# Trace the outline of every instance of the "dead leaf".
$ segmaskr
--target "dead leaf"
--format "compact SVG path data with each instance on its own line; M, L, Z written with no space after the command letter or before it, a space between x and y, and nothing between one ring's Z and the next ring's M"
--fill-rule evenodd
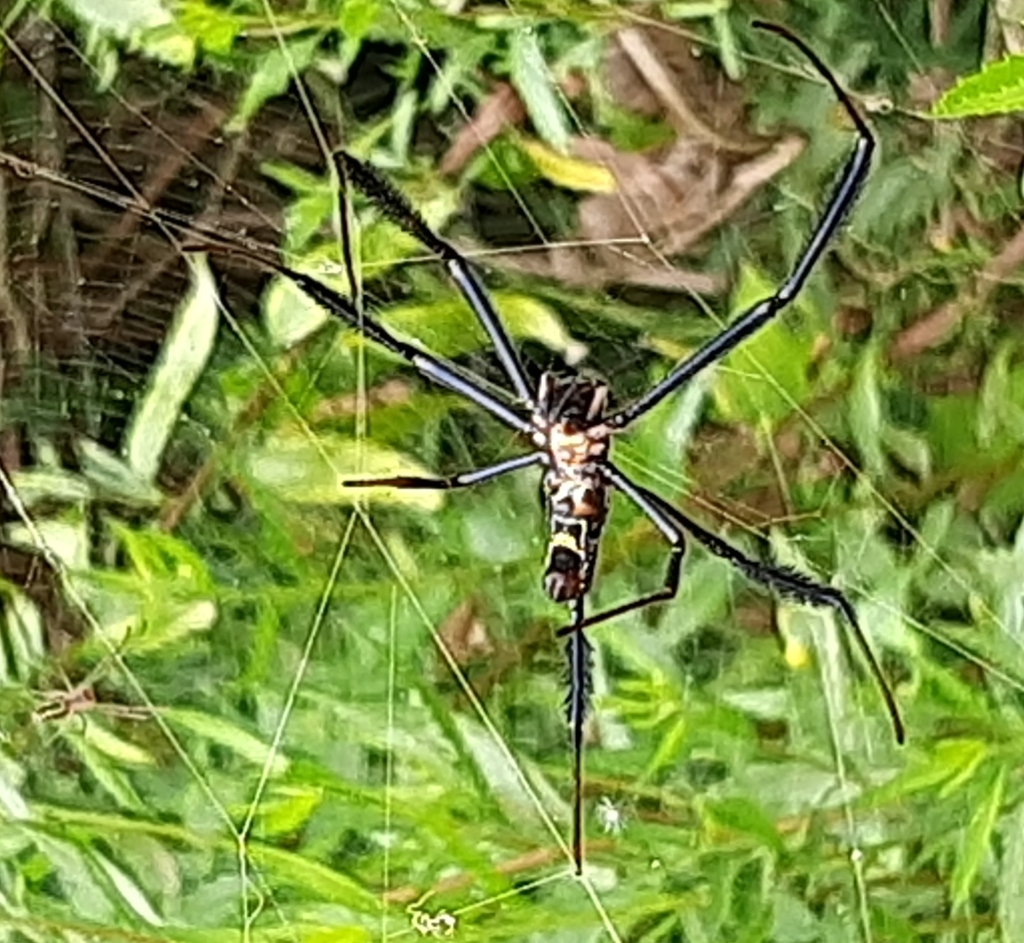
M652 27L630 27L617 32L606 61L606 74L609 87L626 108L655 116L663 114L681 138L713 145L718 150L749 154L763 151L770 142L747 136L743 121L744 106L741 89L727 81L718 68L712 66L707 58L695 54L693 45L675 34Z
M501 82L496 85L493 92L482 100L471 121L461 129L441 161L440 169L443 174L450 176L457 175L479 150L486 147L507 128L518 126L524 121L526 114L525 108L515 89L508 83Z
M455 662L462 666L481 660L493 654L494 648L485 624L477 613L476 602L471 596L463 602L445 618L438 630L439 635L449 650Z

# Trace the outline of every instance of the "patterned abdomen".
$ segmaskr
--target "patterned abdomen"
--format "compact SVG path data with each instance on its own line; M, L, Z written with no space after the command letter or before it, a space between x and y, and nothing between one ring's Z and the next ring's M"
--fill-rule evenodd
M582 597L590 588L596 562L598 543L607 511L607 487L596 469L585 466L568 472L550 469L544 477L542 486L550 530L547 564L544 577L545 590L553 601L565 602Z

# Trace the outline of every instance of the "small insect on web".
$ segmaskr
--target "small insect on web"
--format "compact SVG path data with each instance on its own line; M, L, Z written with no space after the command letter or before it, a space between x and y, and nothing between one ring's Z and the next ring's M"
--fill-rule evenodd
M572 854L576 873L583 869L583 763L584 731L591 695L592 649L585 630L591 626L675 597L680 583L687 536L755 581L799 602L831 607L845 619L881 692L898 742L905 740L899 708L849 601L841 591L791 569L750 558L621 471L610 458L612 439L776 317L795 298L840 227L868 173L875 144L870 130L827 67L803 41L779 25L758 22L755 26L777 33L799 49L833 90L854 125L858 137L823 212L794 268L776 293L760 301L671 370L666 377L628 405L609 411L609 386L595 379L544 373L534 387L488 293L465 258L435 232L395 188L364 163L342 151L334 156L342 175L388 217L438 255L494 345L508 388L493 388L471 373L396 336L352 301L303 272L261 254L244 241L203 231L199 248L240 255L288 279L331 314L406 361L425 377L459 394L531 442L533 452L446 478L404 476L345 481L346 486L452 490L476 485L531 466L543 467L542 490L549 535L543 586L550 599L568 606L570 619L556 634L566 640L568 687L566 707L573 753ZM669 557L661 588L589 616L585 601L592 587L600 540L614 491L620 491L644 512L669 544ZM189 227L157 211L127 206L187 231Z

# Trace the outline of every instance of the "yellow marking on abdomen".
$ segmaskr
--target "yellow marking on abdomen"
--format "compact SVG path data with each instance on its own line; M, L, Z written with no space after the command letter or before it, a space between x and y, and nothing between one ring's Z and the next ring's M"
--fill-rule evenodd
M583 548L581 542L576 539L571 533L564 531L558 531L551 534L549 543L552 548L557 547L561 547L566 548L578 553L583 553Z

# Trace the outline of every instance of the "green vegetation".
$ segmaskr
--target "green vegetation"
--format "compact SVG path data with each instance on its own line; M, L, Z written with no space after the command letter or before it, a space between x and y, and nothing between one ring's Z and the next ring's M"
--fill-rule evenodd
M0 934L5 941L354 941L446 935L465 940L1019 943L1024 934L1024 364L1020 342L1019 119L959 120L1014 109L1019 60L998 61L1021 29L982 4L678 3L429 4L423 0L189 1L70 0L64 5L7 3L0 24L34 64L34 75L0 42L0 151L134 197L85 139L84 124L145 198L210 230L236 232L358 298L397 331L497 381L483 334L435 261L330 172L313 129L381 167L432 223L475 258L511 331L538 370L568 362L606 376L624 403L781 279L805 242L853 136L829 90L790 46L749 26L753 17L782 16L838 73L881 140L875 169L843 235L787 314L615 443L622 468L740 547L833 583L851 596L908 721L908 745L894 745L883 704L831 613L785 604L693 546L677 600L595 627L595 708L586 764L588 883L571 876L566 846L571 778L558 628L565 616L539 585L546 542L534 470L460 493L355 493L340 482L361 473L445 474L515 456L522 445L504 428L353 334L244 258L180 251L181 233L0 167L0 347L0 628ZM615 500L592 606L604 608L660 586L667 552L655 528L623 499Z

